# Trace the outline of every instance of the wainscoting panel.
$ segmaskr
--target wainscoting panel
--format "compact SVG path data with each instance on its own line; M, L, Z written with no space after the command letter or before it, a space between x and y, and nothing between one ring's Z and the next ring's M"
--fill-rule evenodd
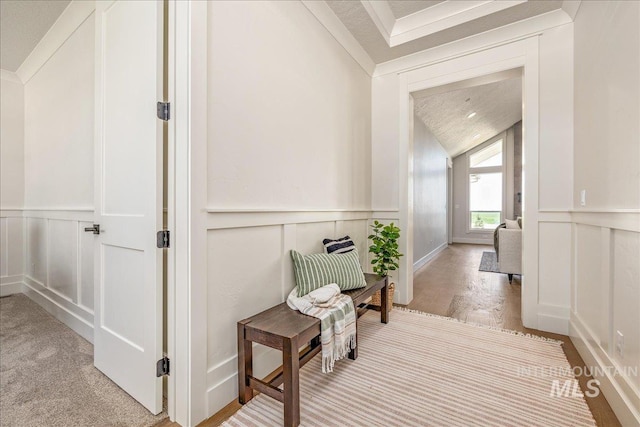
M0 258L0 277L8 277L8 250L9 246L8 239L8 218L4 217L0 219L0 247L1 251Z
M3 210L0 219L0 231L1 295L22 292L42 306L54 316L89 341L93 341L93 234L83 232L83 228L90 225L93 213L88 209L15 210L9 211Z
M599 345L605 344L608 339L606 317L608 310L607 304L603 302L603 292L605 297L608 293L601 288L606 284L602 282L602 237L600 227L578 224L576 228L576 276L577 290L575 311L585 321L585 325L591 330Z
M570 289L571 271L569 267L571 263L571 239L572 231L570 223L551 223L539 222L539 274L538 303L542 305L552 305L566 308L566 314L563 319L568 328L568 317L570 305ZM565 330L565 334L569 331Z
M209 315L208 366L213 366L237 354L236 339L236 322L257 313L283 301L281 284L282 240L282 226L268 226L208 231L208 311Z
M303 254L318 253L324 252L324 248L322 242L324 238L336 238L336 221L324 222L300 224L296 226L296 250Z
M611 271L612 277L612 302L614 307L612 320L613 346L613 359L621 366L638 366L640 359L640 288L639 284L640 278L640 233L618 230L613 230L611 239L612 259ZM620 355L616 350L616 331L622 332L624 339L623 355ZM630 377L637 390L640 390L640 371L634 376Z
M353 238L358 248L363 267L369 272L367 242L371 212L355 211L255 211L249 212L239 211L235 217L232 211L219 212L211 210L208 219L208 310L207 391L208 413L214 413L233 400L237 399L237 349L236 322L284 301L295 284L290 250L294 249L304 254L323 252L322 238L340 238L347 234ZM281 352L254 344L254 371L258 377L266 375L282 363Z
M40 218L26 218L27 231L26 252L26 267L25 274L42 285L47 287L47 249L47 243L48 239L47 232L47 220Z
M92 226L92 222L85 222L81 221L77 223L79 236L78 243L79 268L78 279L79 286L78 289L78 304L88 312L93 313L94 307L94 242L95 236L91 233L84 232L84 228Z
M11 295L9 294L20 292L24 268L24 221L22 217L10 216L4 213L0 217L0 296Z
M49 279L47 285L53 290L76 304L78 303L78 290L77 275L78 253L78 231L77 222L61 220L48 220L48 236L49 258L47 263L49 267L48 277Z
M574 280L572 284L572 296L573 300L570 322L570 337L587 365L595 371L594 377L599 380L601 389L622 425L640 425L640 332L638 328L640 321L640 211L618 210L595 212L572 212L574 236ZM620 352L618 348L618 330L623 336L625 341Z
M7 231L7 243L8 247L6 248L7 260L6 258L8 276L23 275L25 265L24 258L25 229L24 224L25 222L23 218L19 217L6 217Z

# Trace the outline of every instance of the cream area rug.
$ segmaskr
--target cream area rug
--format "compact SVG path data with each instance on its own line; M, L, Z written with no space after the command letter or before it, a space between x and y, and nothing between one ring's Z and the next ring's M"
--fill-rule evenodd
M368 312L358 322L359 354L357 361L345 360L337 362L333 373L323 375L318 356L309 362L300 372L301 426L479 426L595 426L595 421L583 397L570 392L576 382L559 342L460 322L451 319L396 309L391 312L390 323L386 325L379 323L379 313ZM282 404L264 395L258 395L222 425L227 426L278 426L283 424ZM556 392L563 386L567 385L563 392Z
M19 294L0 298L0 427L57 426L82 427L101 426L152 426L167 417L166 413L154 416L93 366L93 346L24 295Z

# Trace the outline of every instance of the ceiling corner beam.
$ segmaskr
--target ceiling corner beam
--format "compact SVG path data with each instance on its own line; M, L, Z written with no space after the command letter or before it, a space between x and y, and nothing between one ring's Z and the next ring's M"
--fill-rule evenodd
M392 47L454 27L471 21L518 5L528 0L485 0L483 1L468 1L462 2L446 1L407 16L395 20L389 39L389 45ZM378 2L383 3L388 7L387 2Z
M569 16L572 21L575 21L575 18L578 12L581 2L581 0L564 0L562 4L561 9Z
M327 4L323 1L301 0L303 4L308 10L318 21L334 38L361 67L371 77L375 69L375 64L368 54L351 33L344 25Z
M386 0L361 0L361 3L366 11L369 15L376 26L378 30L389 46L391 46L391 36L396 20L390 7Z

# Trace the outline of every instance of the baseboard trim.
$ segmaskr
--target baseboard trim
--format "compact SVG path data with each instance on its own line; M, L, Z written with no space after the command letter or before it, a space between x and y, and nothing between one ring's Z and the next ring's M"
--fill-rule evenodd
M414 263L413 268L414 273L418 270L424 266L437 255L443 250L448 247L448 243L446 242L445 242L429 253Z
M491 239L471 238L458 238L454 237L453 239L453 243L475 244L486 245L493 245L493 241Z
M38 283L25 275L22 285L22 291L25 295L38 304L54 317L63 323L79 335L88 341L93 344L93 322L83 318L50 296L46 294ZM85 316L92 317L88 312Z
M0 297L3 297L19 293L23 293L23 275L15 275L13 276L5 276L0 279Z
M634 389L626 377L619 375L612 375L611 367L617 367L614 363L591 335L588 329L576 314L572 314L569 322L570 336L571 340L587 366L594 368L593 376L600 382L600 389L622 425L627 426L640 425L640 395Z
M537 329L548 332L564 335L569 335L569 320L568 318L556 315L541 313L537 313L538 320Z

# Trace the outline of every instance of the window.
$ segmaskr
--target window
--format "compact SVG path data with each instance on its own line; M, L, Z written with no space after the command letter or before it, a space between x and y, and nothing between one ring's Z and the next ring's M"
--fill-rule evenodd
M468 155L469 185L469 230L493 230L501 223L503 204L503 140L501 136Z

